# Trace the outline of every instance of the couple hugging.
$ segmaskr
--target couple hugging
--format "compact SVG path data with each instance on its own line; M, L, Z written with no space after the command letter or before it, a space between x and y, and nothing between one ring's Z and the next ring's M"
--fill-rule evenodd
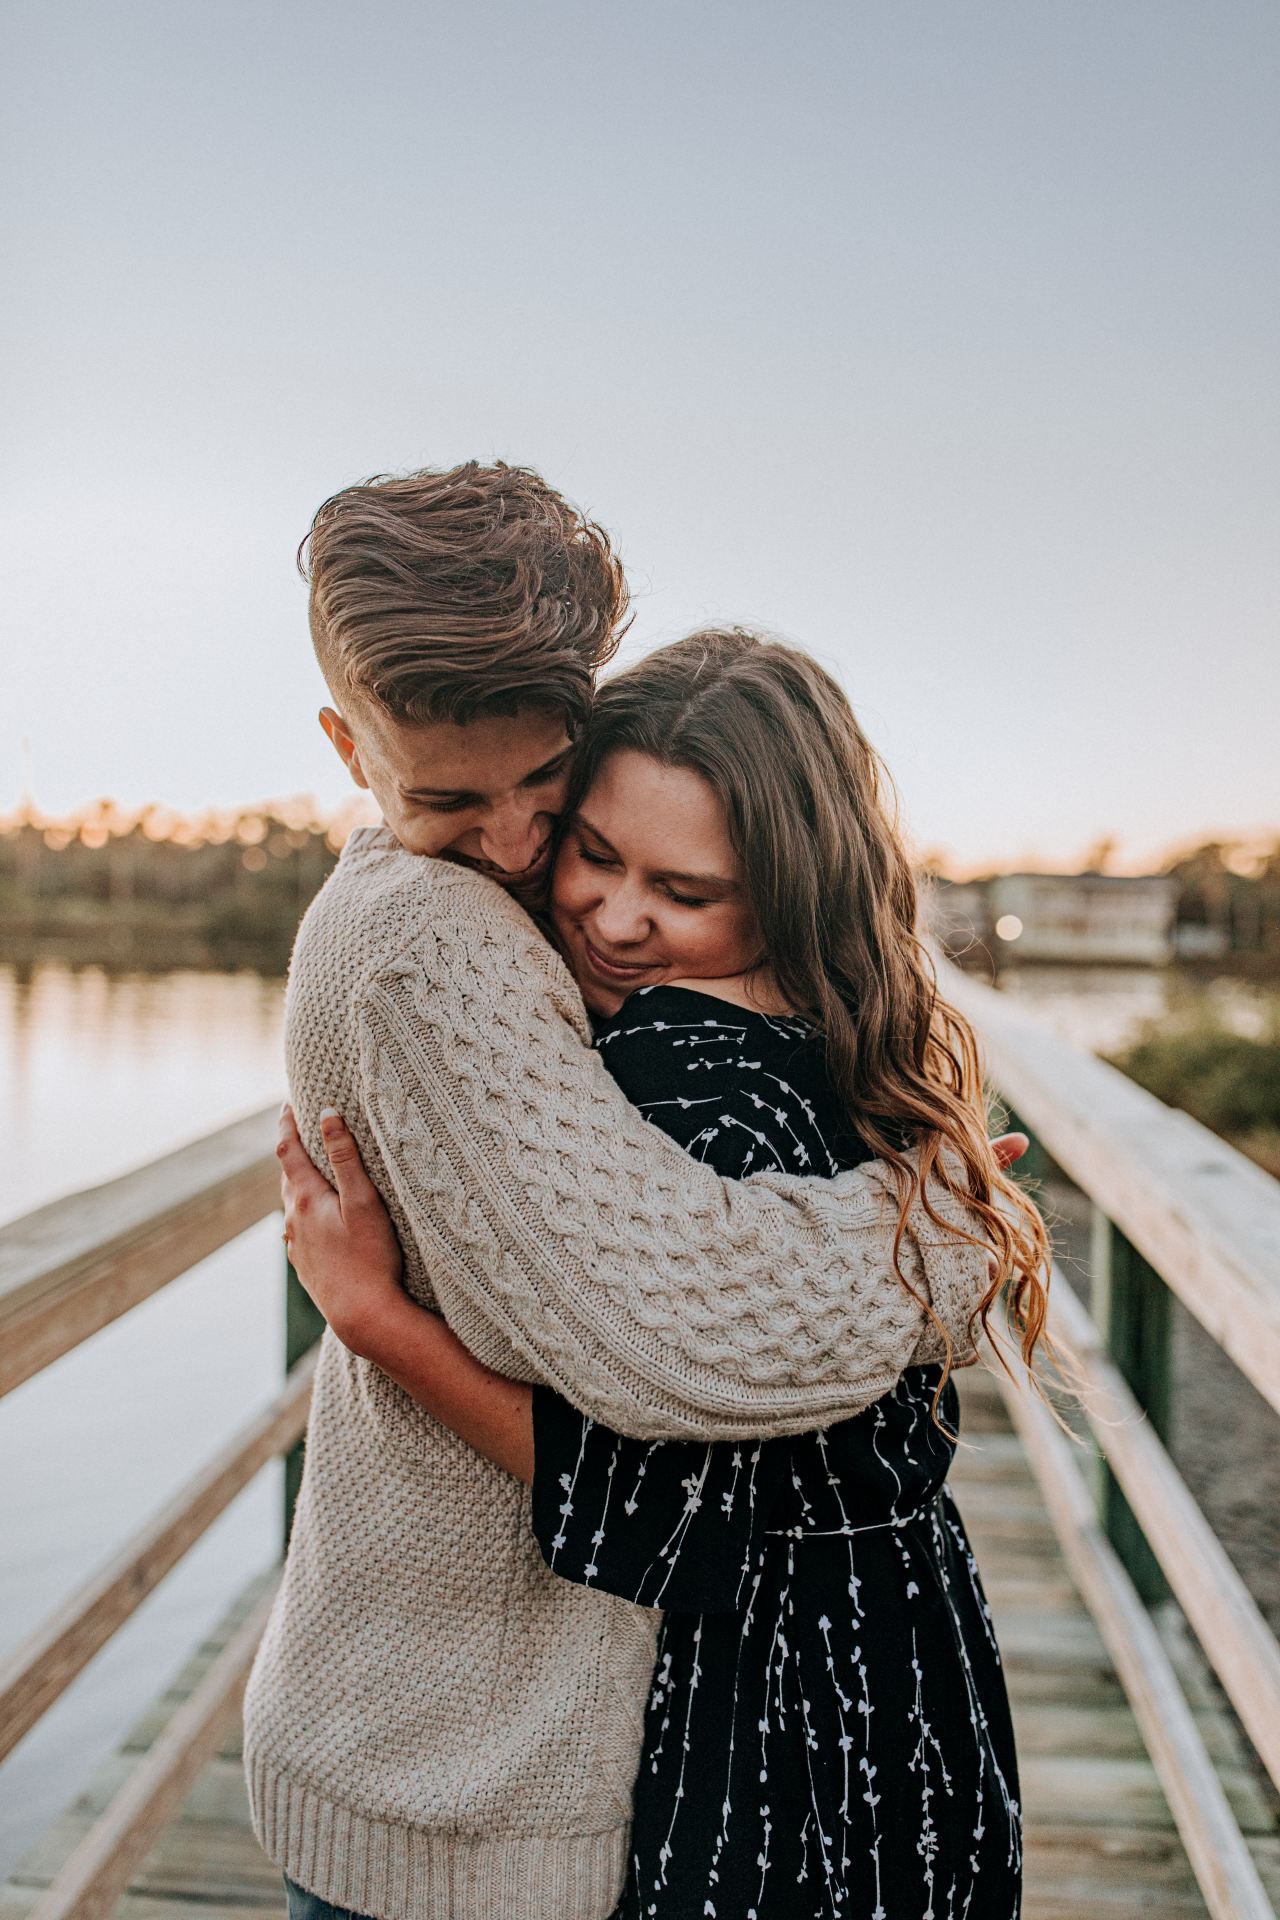
M998 1651L962 1523L944 1487L958 1425L952 1367L966 1364L999 1292L1028 1360L1043 1322L1047 1248L1040 1219L1003 1172L1018 1142L989 1142L973 1034L938 994L915 928L915 887L877 760L839 688L807 654L739 631L700 631L594 687L626 621L626 581L607 537L529 470L473 464L347 488L319 509L307 545L312 640L334 701L321 720L352 775L381 805L383 825L355 832L298 933L287 1003L290 1111L281 1118L287 1231L298 1273L326 1317L300 1496L284 1576L246 1697L246 1759L256 1832L285 1875L294 1920L820 1920L1013 1920L1022 1857L1015 1757Z

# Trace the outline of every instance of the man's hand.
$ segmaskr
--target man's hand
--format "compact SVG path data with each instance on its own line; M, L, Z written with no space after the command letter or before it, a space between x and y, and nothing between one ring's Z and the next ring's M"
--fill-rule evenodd
M276 1151L281 1164L286 1243L298 1278L339 1340L353 1352L374 1359L383 1348L388 1326L410 1303L401 1288L402 1256L395 1230L380 1196L363 1167L356 1143L339 1114L329 1109L321 1116L321 1128L337 1191L316 1169L303 1146L290 1106L281 1110Z

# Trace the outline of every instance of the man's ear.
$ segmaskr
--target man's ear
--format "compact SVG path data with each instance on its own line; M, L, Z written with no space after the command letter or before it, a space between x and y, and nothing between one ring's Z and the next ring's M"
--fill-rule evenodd
M321 727L331 742L358 787L368 790L369 783L360 764L358 749L347 724L339 713L331 707L323 707L318 716Z

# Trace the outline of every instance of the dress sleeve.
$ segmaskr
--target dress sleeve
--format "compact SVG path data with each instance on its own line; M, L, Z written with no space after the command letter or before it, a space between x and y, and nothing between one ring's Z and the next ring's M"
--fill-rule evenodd
M534 1389L535 1472L532 1490L532 1525L544 1561L556 1575L648 1607L700 1613L738 1611L746 1594L757 1543L776 1507L790 1443L786 1440L705 1443L636 1441L601 1427L550 1390Z
M945 1348L924 1302L949 1331L958 1360L972 1356L969 1321L985 1287L987 1253L944 1232L915 1205L898 1248L910 1293L892 1265L897 1209L888 1168L874 1161L827 1181L765 1173L742 1183L723 1179L642 1120L585 1041L581 1000L562 964L539 961L531 925L528 952L461 927L420 929L400 957L364 984L352 1014L358 1026L364 1117L448 1321L474 1354L505 1371L554 1387L590 1416L632 1436L717 1439L802 1431L860 1412L890 1389L905 1367L939 1358ZM960 1211L938 1185L929 1196L944 1217Z

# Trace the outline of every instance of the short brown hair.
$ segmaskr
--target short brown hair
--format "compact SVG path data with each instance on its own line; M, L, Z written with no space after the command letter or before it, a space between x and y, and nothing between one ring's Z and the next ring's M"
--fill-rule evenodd
M419 723L445 719L463 723L480 713L542 707L562 712L575 733L590 709L595 673L613 656L625 627L629 598L622 565L607 535L529 468L469 462L450 469L372 478L336 493L319 508L299 552L299 565L310 584L310 625L318 663L336 700L371 700L396 719Z

